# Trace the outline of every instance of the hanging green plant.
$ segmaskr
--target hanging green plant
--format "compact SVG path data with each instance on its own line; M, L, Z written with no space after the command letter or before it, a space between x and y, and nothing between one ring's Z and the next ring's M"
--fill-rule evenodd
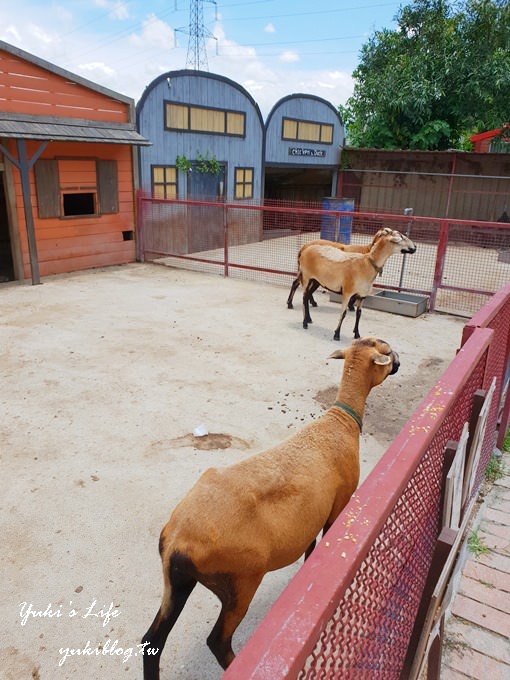
M197 153L195 168L198 172L205 173L209 173L215 175L220 174L221 170L221 165L214 155L211 159L208 154L203 155L197 151Z
M185 173L191 172L192 166L192 162L184 155L177 155L176 158L175 164L178 169Z

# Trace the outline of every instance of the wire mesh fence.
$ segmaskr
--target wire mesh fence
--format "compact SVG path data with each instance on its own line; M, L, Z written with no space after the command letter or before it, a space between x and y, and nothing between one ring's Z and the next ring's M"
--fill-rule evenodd
M510 224L425 218L386 214L350 212L346 210L325 210L318 204L291 204L273 201L270 205L219 203L215 201L160 201L140 195L138 215L139 259L195 270L288 286L296 275L298 250L305 243L318 238L353 244L368 244L376 231L383 227L393 228L409 235L417 245L417 252L411 256L392 256L385 265L382 274L374 283L375 288L426 295L431 309L469 316L478 310L488 298L510 279Z

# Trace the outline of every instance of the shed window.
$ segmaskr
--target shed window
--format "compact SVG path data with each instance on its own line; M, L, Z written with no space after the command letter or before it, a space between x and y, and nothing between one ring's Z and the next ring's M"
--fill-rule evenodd
M252 167L237 167L235 170L235 184L234 195L236 199L248 199L253 198L253 175L254 171Z
M152 194L154 199L177 199L177 171L176 166L152 166Z
M165 129L193 132L243 137L245 136L245 122L246 114L241 111L234 111L223 109L173 103L166 102L165 107Z
M67 216L92 215L96 214L96 194L91 192L86 192L82 193L63 193L63 215Z
M60 218L117 213L119 211L118 192L117 161L104 160L76 159L58 160L54 159L45 159L37 161L34 168L39 218Z
M326 144L331 144L333 140L333 130L334 128L332 124L309 121L287 118L283 118L282 125L282 140L295 141L312 142Z

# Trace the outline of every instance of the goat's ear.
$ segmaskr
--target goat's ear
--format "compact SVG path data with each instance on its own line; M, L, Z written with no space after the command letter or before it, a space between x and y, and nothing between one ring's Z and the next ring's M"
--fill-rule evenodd
M390 363L391 363L391 357L387 355L380 354L378 353L373 360L374 363L380 365L386 365Z
M402 239L402 235L398 232L394 231L390 239L391 242L399 243Z
M344 350L340 349L335 351L327 358L334 359L343 359L345 358L345 354Z

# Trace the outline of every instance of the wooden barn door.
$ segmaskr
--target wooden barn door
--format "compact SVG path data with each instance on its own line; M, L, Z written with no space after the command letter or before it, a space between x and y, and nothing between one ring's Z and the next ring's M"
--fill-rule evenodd
M189 211L188 243L190 253L222 248L224 243L223 209L222 205L225 200L226 188L225 178L226 174L225 164L222 164L220 173L216 175L208 172L198 172L194 169L188 175L188 199L193 200L214 201L219 203L218 207L208 206L190 206Z
M0 170L0 283L12 280L14 279L14 270L10 232L9 220L7 208L7 201L4 183L4 172Z

